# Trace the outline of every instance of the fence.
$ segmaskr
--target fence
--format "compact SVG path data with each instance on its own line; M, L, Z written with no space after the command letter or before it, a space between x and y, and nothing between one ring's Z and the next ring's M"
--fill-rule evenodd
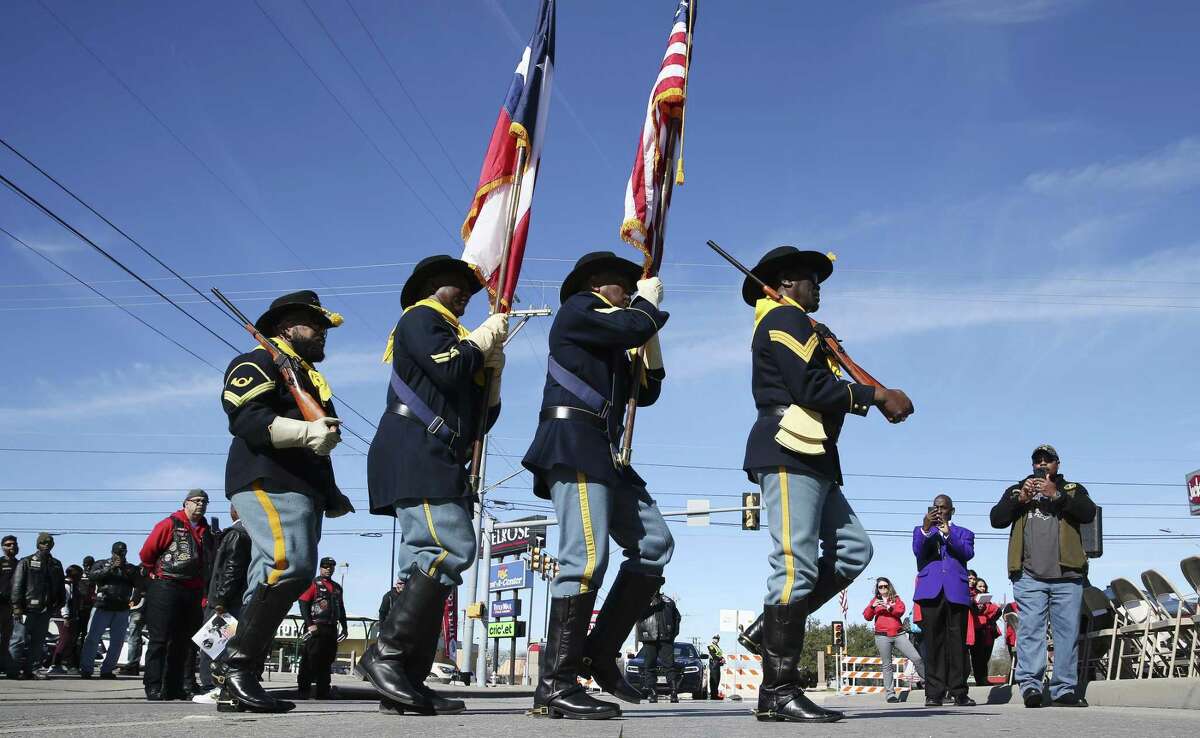
M861 667L868 666L881 667L883 663L881 657L866 657L840 656L838 660L839 668L839 694L878 694L884 692L882 670L866 670ZM892 658L892 664L896 691L909 691L912 687L907 683L910 679L915 679L915 673L911 677L903 672L909 661L903 658ZM861 682L878 682L878 684L865 684Z

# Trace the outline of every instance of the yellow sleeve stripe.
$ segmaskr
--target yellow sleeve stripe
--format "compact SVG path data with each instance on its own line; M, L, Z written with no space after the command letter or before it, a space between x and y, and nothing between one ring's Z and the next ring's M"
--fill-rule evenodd
M431 355L430 358L436 363L445 363L458 356L460 352L457 348L452 348L446 352Z
M246 402L268 391L273 390L276 386L275 381L269 381L255 387L244 394L238 395L228 390L223 393L223 398L235 407L239 407Z
M791 350L807 363L811 360L814 353L819 343L819 338L814 332L803 345L794 337L785 331L779 330L769 330L769 339L780 343Z
M599 313L606 314L610 314L622 310L622 308L613 306L615 307L601 308L594 308L594 311Z
M273 384L273 380L264 372L262 368L255 363L247 361L234 366L225 377L225 383L228 384L230 379L237 370L244 366L253 368L255 370L261 375L264 380Z

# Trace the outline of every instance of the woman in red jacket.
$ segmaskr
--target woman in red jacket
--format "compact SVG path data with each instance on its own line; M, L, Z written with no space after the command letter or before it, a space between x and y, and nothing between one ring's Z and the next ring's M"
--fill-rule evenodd
M970 619L974 638L970 645L970 655L977 686L988 686L988 666L991 656L995 639L1000 635L996 623L1001 614L1000 609L995 603L990 602L989 588L985 579L977 578L975 585L970 612ZM983 598L988 602L980 602L981 595L987 595Z
M864 619L874 622L875 640L882 663L884 687L887 702L894 703L899 701L894 688L892 657L893 650L897 651L912 662L920 678L924 681L924 665L922 659L904 631L901 618L905 611L905 604L896 594L890 580L881 576L876 583L876 593L863 612Z

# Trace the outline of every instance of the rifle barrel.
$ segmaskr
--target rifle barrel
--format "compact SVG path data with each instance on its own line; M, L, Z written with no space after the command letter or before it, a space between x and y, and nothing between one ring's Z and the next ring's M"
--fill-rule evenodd
M211 292L218 298L225 307L231 311L236 318L244 324L252 325L252 322L217 288L211 288Z

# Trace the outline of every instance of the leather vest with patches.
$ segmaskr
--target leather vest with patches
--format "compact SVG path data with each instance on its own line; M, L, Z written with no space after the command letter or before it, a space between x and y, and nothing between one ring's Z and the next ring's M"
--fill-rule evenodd
M160 556L158 562L159 575L164 579L185 580L202 576L204 563L201 556L200 547L188 528L176 518L172 518L172 540L168 547Z
M314 582L316 592L311 605L311 619L314 624L334 624L340 621L340 616L338 612L338 599L336 586L319 576Z

